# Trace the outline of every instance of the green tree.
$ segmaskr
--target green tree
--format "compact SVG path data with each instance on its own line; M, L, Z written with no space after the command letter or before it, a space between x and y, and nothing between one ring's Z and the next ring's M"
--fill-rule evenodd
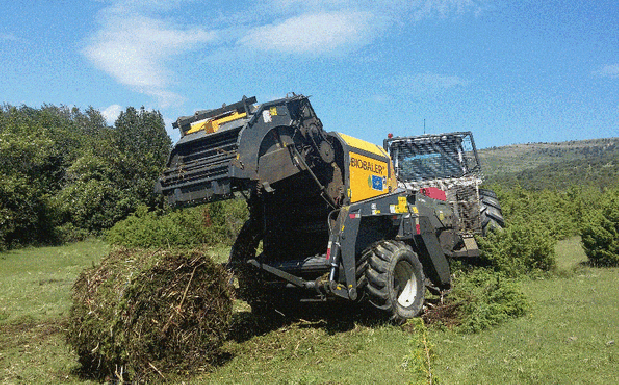
M0 247L4 247L25 244L54 241L55 209L49 202L49 197L56 192L62 179L63 155L53 139L48 135L48 131L58 128L58 122L42 119L42 113L25 107L19 109L5 105L0 112Z
M79 157L66 170L65 185L56 197L57 204L62 208L64 221L72 223L77 228L96 234L111 227L118 221L135 212L141 204L153 208L163 199L153 194L153 187L165 163L172 142L165 131L163 119L160 113L130 107L120 114L115 123L115 127L106 129L102 127L95 129L90 125L83 140L85 145Z
M171 140L165 130L165 126L162 115L156 111L147 111L143 107L139 110L130 107L120 114L115 123L115 142L121 154L120 162L116 162L123 175L125 183L123 187L131 191L133 196L150 207L154 207L162 202L162 198L153 194L153 187L164 166L171 147Z
M163 120L159 112L129 108L118 118L115 128L107 125L101 113L91 107L82 112L78 108L58 107L45 105L38 109L25 106L17 107L3 104L0 108L0 247L37 243L53 243L64 237L75 238L71 233L82 234L97 233L133 212L142 204L154 208L164 200L152 194L152 189L169 152L171 141L165 131Z
M119 182L122 178L122 174L114 167L114 163L109 159L95 155L90 152L85 154L74 162L66 171L66 185L55 197L56 203L64 215L63 222L69 222L79 229L84 229L91 233L98 233L103 229L111 227L115 222L127 216L138 205L132 198L130 193L123 189Z

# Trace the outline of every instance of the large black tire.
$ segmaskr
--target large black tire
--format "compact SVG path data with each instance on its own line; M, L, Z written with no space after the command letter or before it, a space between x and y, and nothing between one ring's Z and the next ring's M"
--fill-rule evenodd
M485 189L479 189L480 205L480 218L482 231L482 235L485 236L491 231L501 229L505 227L505 222L502 213L501 206L496 193L494 191Z
M493 198L498 199L498 195L493 190L485 189L481 189L480 187L479 192L480 196L489 197Z
M234 273L238 280L238 298L247 302L250 306L253 314L258 315L266 315L273 314L277 311L281 314L283 309L289 307L293 302L293 298L289 295L285 295L283 290L274 287L265 281L270 278L268 273L263 272L252 266L246 263L250 259L256 258L256 251L262 238L261 228L256 220L250 217L245 223L241 229L237 238L231 249L228 266Z
M247 260L254 259L262 236L259 225L256 220L250 217L243 225L231 249L228 264L228 268L233 271L238 280L239 287L237 293L239 298L246 301L252 307L252 311L256 310L261 307L260 303L265 290L262 286L262 277L259 271L252 266L248 265Z
M422 312L425 296L425 279L422 266L414 250L409 246L403 243L395 241L380 241L369 247L364 253L362 260L367 261L363 280L369 302L379 310L386 313L390 318L397 322L416 317Z

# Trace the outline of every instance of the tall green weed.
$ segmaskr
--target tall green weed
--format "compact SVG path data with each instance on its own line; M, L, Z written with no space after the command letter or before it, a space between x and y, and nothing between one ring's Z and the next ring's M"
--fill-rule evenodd
M433 371L434 362L436 357L434 351L434 345L429 341L428 334L428 330L422 318L416 318L407 321L403 328L410 330L413 336L409 341L410 348L408 354L404 356L403 366L414 373L415 377L413 381L409 384L422 385L440 385L440 380Z

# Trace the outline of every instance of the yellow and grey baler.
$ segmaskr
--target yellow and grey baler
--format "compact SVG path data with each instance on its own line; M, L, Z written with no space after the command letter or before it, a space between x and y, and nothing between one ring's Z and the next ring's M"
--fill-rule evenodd
M450 274L446 258L458 252L464 245L454 229L455 218L451 209L441 194L428 194L428 190L412 192L399 188L391 159L382 147L336 132L325 132L307 97L296 95L257 105L254 96L218 109L198 112L192 116L179 118L174 125L183 135L171 152L167 167L160 179L160 190L172 206L187 206L215 200L245 196L250 214L231 251L229 265L238 275L241 295L250 302L253 310L289 305L294 293L304 300L324 300L337 297L353 300L367 300L396 319L415 317L422 309L426 285L442 292L450 288ZM256 254L261 241L262 253Z

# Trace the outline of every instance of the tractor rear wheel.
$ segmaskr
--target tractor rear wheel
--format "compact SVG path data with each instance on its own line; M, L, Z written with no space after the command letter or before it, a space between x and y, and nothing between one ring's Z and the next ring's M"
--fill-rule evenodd
M263 284L262 274L254 267L247 264L248 260L256 258L256 251L260 243L262 236L258 221L250 216L241 229L238 236L231 249L228 264L228 268L233 270L238 280L239 287L237 293L239 298L246 301L252 307L252 311L256 313L260 313L262 309L266 290Z
M491 190L479 189L480 207L480 218L482 231L482 235L485 236L491 231L504 228L505 226L505 222L503 217L500 203L495 192Z
M253 314L258 315L270 315L277 311L282 312L278 309L290 308L293 301L292 295L284 295L284 291L270 284L268 281L272 276L248 264L247 261L256 258L256 252L262 239L262 234L259 221L250 216L241 229L239 234L231 249L228 268L234 271L234 273L238 280L238 289L237 294L239 298L247 302L250 306Z
M394 320L400 322L417 316L422 312L425 296L425 280L422 266L414 250L409 246L401 242L393 241L381 241L369 247L364 253L363 260L367 261L364 280L366 284L365 288L370 303L380 310L387 313Z

